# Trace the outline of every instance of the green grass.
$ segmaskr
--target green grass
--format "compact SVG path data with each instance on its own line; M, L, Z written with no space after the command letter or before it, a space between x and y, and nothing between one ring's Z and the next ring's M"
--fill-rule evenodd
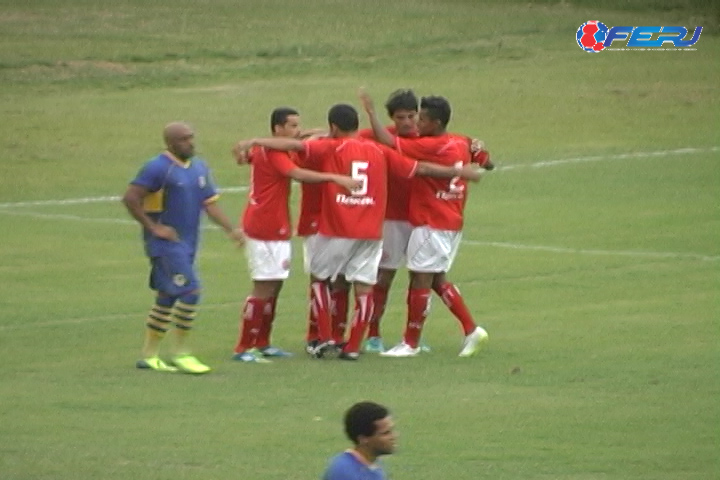
M0 148L5 154L0 181L0 271L3 279L0 300L0 477L11 479L135 479L318 478L329 456L347 446L339 424L343 411L354 401L370 398L390 405L397 420L401 449L386 461L392 479L705 479L718 477L720 267L720 194L717 6L700 1L656 0L651 11L621 0L600 4L587 2L366 1L313 0L305 2L194 1L18 2L0 1ZM293 273L282 293L275 332L276 343L298 353L292 360L248 367L228 360L236 337L238 311L250 287L244 257L215 229L206 229L198 266L206 288L194 343L199 356L214 367L213 374L198 378L137 372L133 367L142 338L142 322L151 301L138 230L116 199L61 203L60 200L119 196L142 162L160 150L162 125L181 118L196 126L199 147L223 187L247 185L247 171L234 166L228 151L235 140L266 133L269 110L281 104L300 108L305 126L322 126L329 104L352 101L358 86L365 85L380 104L393 89L409 85L421 94L443 94L454 104L452 129L484 138L500 168L471 191L463 245L451 276L492 338L488 350L472 360L456 358L461 338L456 322L437 300L424 334L434 352L406 362L365 356L356 364L310 361L301 353L307 301L299 242L294 245ZM704 25L695 52L582 52L574 42L575 30L591 17L610 25ZM397 340L403 327L405 275L400 272L383 325L387 342ZM245 194L229 192L221 200L229 215L240 215Z

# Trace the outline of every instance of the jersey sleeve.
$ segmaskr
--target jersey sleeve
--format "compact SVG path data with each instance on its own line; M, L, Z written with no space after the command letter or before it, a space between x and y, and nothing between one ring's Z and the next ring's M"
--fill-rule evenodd
M303 141L304 149L298 153L298 166L314 170L321 170L321 163L325 154L330 148L334 148L335 145L325 139L312 139Z
M167 165L157 161L149 161L142 166L135 178L130 183L144 188L150 192L155 192L161 189L168 173Z
M288 176L289 172L299 167L293 162L290 156L287 152L285 152L274 150L266 150L266 157L268 162L273 168L284 176Z
M395 144L397 150L410 157L418 159L427 159L435 156L444 142L438 137L427 136L423 137L396 137Z
M219 193L211 172L207 165L203 164L204 174L205 180L201 187L202 193L203 203L206 205L213 203L219 199Z
M368 128L363 128L365 129L360 129L358 132L358 136L362 138L367 139L373 140L375 137L372 129Z
M414 176L418 166L418 161L414 160L403 155L397 151L385 146L380 145L382 151L386 158L389 172L391 176L403 178L411 178Z

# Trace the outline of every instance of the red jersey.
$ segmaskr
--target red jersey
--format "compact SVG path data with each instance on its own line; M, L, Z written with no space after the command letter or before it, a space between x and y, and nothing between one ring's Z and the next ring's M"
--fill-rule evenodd
M463 212L467 196L467 182L457 177L450 179L442 179L423 176L413 178L411 184L409 220L413 226L428 226L434 229L460 231L463 225ZM462 137L449 134L445 134L438 136L427 136L412 138L396 137L396 146L400 152L410 157L447 166L461 166L470 162L470 154L467 141Z
M410 180L404 178L392 177L388 177L388 199L385 219L389 220L408 221L409 217L410 189ZM361 137L374 140L375 137L372 129L363 129L358 132ZM393 135L397 136L396 131L396 127L393 125L385 128ZM411 137L417 137L416 132Z
M396 177L413 178L418 162L402 156L397 151L359 137L344 137L309 140L305 142L305 156L309 166L325 172L348 175L363 182L359 191L351 192L334 183L329 182L322 184L321 210L318 228L319 233L326 236L356 239L378 240L382 238L382 228L386 210L388 173Z
M291 179L287 176L291 170L297 168L295 161L297 153L266 149L255 145L250 151L249 158L251 169L250 189L248 203L242 218L243 229L248 237L258 240L272 241L287 240L291 238L290 218L288 205Z
M318 233L318 227L320 216L322 193L322 184L318 183L314 184L308 183L302 183L301 187L302 191L300 205L300 210L297 228L297 236L309 236Z

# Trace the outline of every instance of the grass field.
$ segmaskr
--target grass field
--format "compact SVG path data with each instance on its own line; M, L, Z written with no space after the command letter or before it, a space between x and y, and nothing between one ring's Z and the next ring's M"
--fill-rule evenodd
M0 478L10 480L91 479L179 480L245 478L276 480L318 478L330 456L347 446L339 424L343 411L356 400L371 399L391 406L401 435L399 452L385 460L391 479L705 480L720 477L720 123L718 7L707 2L656 0L645 10L619 0L603 4L585 2L369 1L309 0L304 2L207 0L89 2L85 0L14 2L0 0L0 149L4 155L0 180L0 362ZM393 89L410 85L420 94L444 94L454 106L452 130L484 138L499 168L471 192L463 246L451 275L491 339L488 349L473 359L456 358L461 338L457 323L436 300L424 335L434 351L414 359L386 359L365 355L358 364L312 361L302 354L307 299L299 243L295 244L294 272L281 295L275 341L298 355L269 365L235 365L229 358L236 338L238 310L250 287L244 256L215 229L206 229L198 266L206 288L194 343L197 354L215 368L208 376L158 375L134 370L150 296L138 230L117 200L143 161L162 150L160 131L169 120L187 120L196 127L199 148L225 189L221 205L234 217L243 210L248 171L235 167L228 152L235 140L266 133L269 110L281 104L300 108L305 126L322 126L328 105L341 101L356 103L356 89L364 84L380 104ZM704 25L696 51L581 52L574 39L577 28L591 18L611 25ZM382 327L388 344L398 339L404 322L404 280L398 280Z

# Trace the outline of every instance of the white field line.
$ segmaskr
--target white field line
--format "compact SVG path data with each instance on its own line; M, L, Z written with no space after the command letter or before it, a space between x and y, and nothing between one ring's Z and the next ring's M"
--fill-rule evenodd
M539 168L556 166L560 165L603 161L612 160L644 159L662 157L674 155L682 155L708 153L712 153L720 151L720 147L716 146L707 148L695 148L691 147L678 149L647 152L624 153L620 154L596 156L580 157L543 161L527 164L500 166L496 170L505 171L514 169L529 168Z
M527 168L539 168L570 164L612 160L635 159L642 159L675 155L682 155L720 152L719 146L704 148L696 148L692 147L677 149L648 152L639 152L597 156L579 157L542 161L529 164L507 165L501 165L496 168L497 171L503 171ZM0 203L0 209L40 206L55 206L98 203L120 202L121 196L100 196L69 199L11 202ZM247 191L247 186L222 188L220 193L235 193Z
M58 206L84 204L101 203L107 203L120 202L121 198L120 196L101 196L97 197L87 197L70 199L54 200L27 201L0 203L0 209L25 207L44 206ZM248 190L248 186L238 186L219 189L221 193L233 193L244 192Z
M502 242L463 240L463 244L501 248L542 251L554 253L614 256L685 259L707 261L720 261L720 256L716 256L694 253L672 252L624 251L588 249L580 249L561 247L526 245ZM134 224L134 220L117 218L94 218L63 214L48 214L24 210L23 207L40 206L55 206L115 202L120 200L120 196L104 196L102 197L90 197L60 200L30 201L22 202L0 203L0 214L23 216L34 218L124 224ZM612 160L654 158L675 155L683 155L716 152L720 151L720 147L711 147L707 148L686 148L648 152L639 152L600 156L577 157L573 158L543 161L529 164L500 166L495 170L504 171L525 168L540 168L571 164ZM221 189L221 193L235 193L247 191L248 186L239 186ZM215 229L215 225L209 224L203 227L209 229ZM22 210L11 210L19 207Z
M638 258L655 258L684 259L706 261L720 261L720 256L716 256L692 253L674 252L660 252L629 250L612 250L584 249L560 247L517 244L513 243L467 240L461 241L465 245L483 246L521 250L526 250L565 254L575 254L605 256L620 256Z

